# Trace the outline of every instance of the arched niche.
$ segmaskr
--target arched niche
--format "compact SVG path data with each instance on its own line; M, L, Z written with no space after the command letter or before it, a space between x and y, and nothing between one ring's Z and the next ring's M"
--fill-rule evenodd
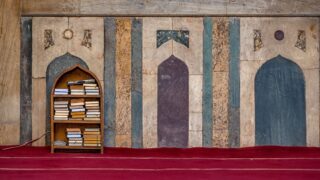
M57 79L58 75L65 71L65 70L77 65L86 69L89 69L87 64L81 59L68 53L67 53L54 59L48 66L46 72L46 101L47 99L46 108L46 132L51 130L50 129L50 116L49 118L50 112L50 107L49 109L50 103L50 93L53 86L54 81ZM46 145L50 145L50 137L46 135Z
M158 67L158 111L157 115L158 127L157 125L158 133L158 147L188 147L189 116L189 77L188 68L185 63L174 56L170 56L168 59L161 63Z
M306 113L305 90L305 82L303 73L299 66L292 61L279 55L263 64L256 74L254 87L255 89L255 141L256 145L274 145L297 146L306 146Z

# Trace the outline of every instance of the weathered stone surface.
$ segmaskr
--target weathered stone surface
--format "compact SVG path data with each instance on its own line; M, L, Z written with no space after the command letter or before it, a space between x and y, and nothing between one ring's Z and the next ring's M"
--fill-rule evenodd
M314 69L310 70L304 70L304 74L306 90L306 112L307 140L307 146L315 146L315 147L319 146L319 142L320 134L319 129L320 125L319 118L319 100L318 102L319 96L319 84L316 82L319 82L319 69Z
M189 130L189 143L188 141L189 147L202 147L202 131L200 130L201 131L197 130L198 131L193 130Z
M115 17L106 17L104 20L104 35L105 33L104 42L105 46L104 47L104 79L105 83L104 86L104 111L105 115L104 120L104 145L110 147L115 147L115 131L116 97L116 90L115 86L116 80L115 74L116 69L115 65L116 61L116 28Z
M0 4L0 108L0 112L1 116L0 121L1 126L0 131L0 145L10 145L19 144L20 124L20 55L20 0L2 0Z
M240 85L241 83L240 90L240 141L240 145L241 147L248 146L254 146L255 144L255 130L254 132L255 127L254 100L254 80L256 72L262 63L259 61L240 61Z
M202 37L203 31L203 19L201 18L172 18L172 29L175 30L188 30L189 32L189 48L175 41L172 41L173 45L172 47L173 49L173 54L177 57L182 60L187 64L189 71L189 75L202 75L203 73L203 68L202 64L203 60L203 53L202 55L203 49L203 35Z
M228 137L228 123L229 115L228 117L229 91L229 20L226 18L213 18L214 23L213 24L213 70L213 145L220 147L226 147L228 144L224 137Z
M198 113L190 113L189 116L189 131L202 131L202 113L200 112ZM198 139L198 141L201 141L201 139Z
M213 18L214 23L213 24L213 43L214 41L213 50L213 59L214 57L213 64L213 71L216 72L225 72L229 71L229 22L228 18L222 18L218 17L220 18Z
M213 146L215 147L219 147L224 148L228 147L228 131L226 130L217 130L213 131L215 132L213 135Z
M132 77L131 84L131 90L132 88L131 96L132 110L131 108L132 118L132 148L142 148L142 142L143 136L142 129L143 131L142 120L142 83L142 50L143 52L142 45L142 29L143 25L142 22L142 18L135 18L132 20L131 39L131 79Z
M157 147L157 116L157 75L147 75L143 74L143 147L146 148Z
M20 68L20 77L24 77L22 81L20 81L20 145L32 139L32 114L31 116L32 110L32 18L28 17L22 17L21 20L21 45Z
M96 15L105 16L130 16L155 16L159 15L174 16L192 16L196 15L211 16L235 16L239 15L244 16L252 15L259 16L310 16L319 16L319 12L320 8L318 0L313 0L295 1L294 3L290 0L258 0L234 0L230 1L224 0L199 0L195 1L183 0L174 0L152 1L138 0L134 1L128 0L108 1L102 0L22 0L22 11L23 15L77 15L84 16L88 15L92 16Z
M131 18L117 18L116 21L116 146L119 147L131 147L131 45ZM121 135L121 142L118 143L117 140L119 135ZM127 138L125 141L125 136Z
M228 112L229 94L228 87L229 73L227 72L214 72L213 75L213 139L214 145L215 145L219 147L224 147L228 146L225 143L224 138L228 136ZM224 144L219 144L219 143L223 143Z
M95 73L99 80L103 80L103 66L104 58L103 54L104 48L104 39L103 18L98 18L94 17L86 18L75 17L71 18L63 17L34 17L33 20L33 32L32 36L33 46L33 60L32 75L36 78L41 77L45 77L47 65L55 58L64 54L68 52L75 56L79 57L87 63L91 71ZM92 48L90 49L86 47L81 45L83 38L84 30L91 29L92 31ZM54 42L54 45L47 49L44 49L44 31L47 29L52 30L52 34ZM63 32L68 28L73 31L73 38L69 40L64 38L63 37Z
M241 50L240 54L241 58L240 60L256 60L265 61L275 57L280 54L284 57L294 60L302 69L311 69L319 67L319 52L316 50L319 48L318 35L318 18L304 18L296 17L294 18L241 18L241 34L240 38ZM258 51L254 52L253 29L260 29L262 36L262 40L265 46ZM297 40L297 34L299 30L304 30L306 34L306 50L305 52L295 47ZM276 40L274 37L274 32L277 30L282 30L284 33L284 39L281 41Z
M158 117L158 147L176 147L185 148L188 146L189 114L189 80L188 69L185 63L173 56L170 56L169 58L159 65L158 70Z
M203 103L202 96L202 88L203 90L202 84L203 79L202 75L189 75L189 112L191 113L195 112L197 113L202 112L202 101Z
M32 81L32 90L33 88L32 95L32 139L34 139L38 138L43 135L46 131L46 89L44 88L46 85L46 79L44 78L33 78ZM45 144L45 138L42 138L37 141L36 141L31 145L38 146L44 146Z
M319 38L317 34L319 30L317 18L241 18L241 29L240 41L241 45L240 60L240 74L241 86L240 91L241 95L240 116L240 146L252 146L255 144L254 140L255 134L254 132L255 126L254 95L254 80L256 72L264 62L280 54L284 57L292 60L302 68L304 74L306 74L307 70L318 69L319 65ZM310 124L319 124L319 113L318 94L316 93L312 94L308 93L310 90L309 84L313 83L313 89L318 92L319 86L319 81L308 78L305 75L306 90L307 139L307 145L309 146L313 145L317 146L319 143L319 134L318 129L310 128ZM253 38L252 29L261 29L264 42L264 48L256 52L253 51ZM306 53L295 47L298 29L306 31L307 42L306 45ZM275 31L280 29L283 30L285 38L281 41L277 41L273 36ZM319 74L314 76L318 78ZM311 106L307 104L314 104ZM314 119L309 117L316 117Z
M172 40L164 44L158 48L156 46L156 31L159 29L165 29L172 30L172 18L143 18L143 30L142 34L143 44L142 46L143 50L142 70L143 74L142 86L143 98L143 147L146 148L157 147L158 138L157 129L157 75L158 65L163 61L172 55Z

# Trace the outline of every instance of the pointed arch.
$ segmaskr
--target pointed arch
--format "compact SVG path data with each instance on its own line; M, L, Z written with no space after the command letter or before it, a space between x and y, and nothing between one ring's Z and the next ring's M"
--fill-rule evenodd
M46 131L50 131L50 116L49 118L50 112L50 107L49 109L50 103L50 94L53 84L55 80L58 76L60 74L67 69L71 68L73 66L78 65L86 69L89 69L88 66L85 61L69 53L67 53L63 55L56 58L52 61L50 63L47 67L46 74L46 108ZM50 136L46 136L46 145L50 145Z
M305 91L305 82L303 72L299 66L294 62L279 55L263 64L256 74L255 81L255 139L256 145L275 145L298 146L306 146L306 114Z
M168 59L161 63L158 67L158 147L188 147L189 118L189 74L187 65L182 61L174 56L170 56Z

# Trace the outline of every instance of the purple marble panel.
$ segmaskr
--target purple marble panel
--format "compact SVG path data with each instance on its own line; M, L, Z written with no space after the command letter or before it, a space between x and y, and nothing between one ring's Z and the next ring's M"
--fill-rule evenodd
M188 76L188 68L184 62L180 60L173 56L169 57L169 58L159 65L158 70L158 147L177 147L182 148L188 146L188 134L189 126L188 128L189 110L189 96L188 91L189 87Z

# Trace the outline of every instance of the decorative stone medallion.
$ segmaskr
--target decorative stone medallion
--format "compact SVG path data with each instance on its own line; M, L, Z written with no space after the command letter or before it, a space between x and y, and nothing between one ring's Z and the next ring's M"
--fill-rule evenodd
M281 30L277 30L274 34L275 39L279 41L283 40L284 38L284 32Z
M69 40L73 38L73 31L70 29L66 29L63 33L63 38Z

